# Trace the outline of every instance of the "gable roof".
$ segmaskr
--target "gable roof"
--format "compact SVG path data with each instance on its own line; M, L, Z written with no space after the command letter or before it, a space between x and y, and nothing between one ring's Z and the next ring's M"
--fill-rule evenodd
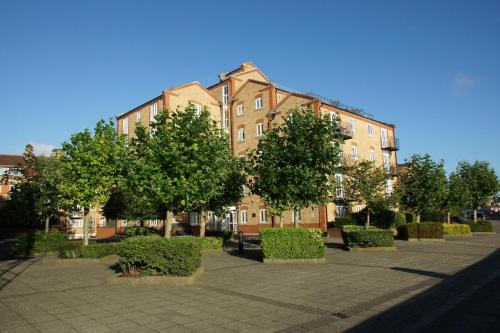
M12 155L0 154L0 166L3 167L11 167L19 165L24 165L25 163L23 155Z

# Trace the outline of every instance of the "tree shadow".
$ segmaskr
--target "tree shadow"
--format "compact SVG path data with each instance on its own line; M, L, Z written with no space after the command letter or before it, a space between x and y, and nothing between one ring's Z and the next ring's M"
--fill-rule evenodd
M263 261L262 251L258 237L252 236L244 236L243 248L243 252L240 252L239 245L239 240L230 239L225 242L224 250L230 255L238 257L249 260L261 262Z
M496 249L495 253L451 276L444 274L419 270L396 267L392 269L409 273L434 277L442 279L440 283L405 301L387 310L368 319L347 331L348 332L437 332L500 331L500 250ZM363 310L369 310L371 306L369 307Z

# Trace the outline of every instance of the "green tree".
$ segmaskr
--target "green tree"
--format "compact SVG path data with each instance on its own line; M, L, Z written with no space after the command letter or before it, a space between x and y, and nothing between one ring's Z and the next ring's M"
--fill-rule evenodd
M499 180L498 179L494 169L490 167L489 163L485 161L477 161L472 164L464 161L458 164L456 172L459 176L467 189L469 195L467 204L474 210L474 222L477 222L477 209L478 209L487 204L488 200L500 190Z
M113 190L121 181L126 173L130 160L125 138L117 135L112 121L106 122L102 120L96 124L93 134L89 129L72 135L70 141L62 143L62 153L61 157L62 165L61 181L58 187L63 194L66 206L75 207L80 204L84 211L83 223L84 231L84 244L88 246L88 212L91 205L103 204L107 202Z
M451 211L456 210L463 210L467 205L470 200L470 195L466 184L457 172L454 172L450 174L447 184L448 186L447 191L447 195L445 203L447 211L447 222L451 224Z
M258 147L253 153L250 173L253 178L251 186L253 192L261 197L264 203L270 207L270 211L277 213L280 217L280 226L282 226L282 217L284 210L293 209L295 216L295 227L298 227L298 212L303 208L327 203L335 189L335 174L340 171L341 152L337 122L330 120L328 116L322 117L315 115L309 106L307 109L295 109L288 118L283 118L283 123L272 127L259 141Z
M422 155L414 154L407 163L408 165L408 170L400 174L395 192L401 206L414 211L417 215L417 222L420 222L420 215L425 211L440 209L443 205L446 198L446 176L444 168L444 161L434 162L429 154Z
M385 199L385 187L386 181L389 177L384 167L382 166L376 167L374 163L370 161L361 161L346 169L345 176L343 182L343 189L345 197L355 201L366 206L367 218L365 225L367 229L370 225L370 213L374 211L370 208Z
M149 191L151 199L165 206L165 237L170 237L174 213L201 210L203 216L200 227L200 237L204 236L206 221L206 211L213 206L225 205L226 197L220 195L227 190L228 180L235 180L229 176L233 174L238 164L231 152L229 145L228 138L211 118L209 113L205 107L199 115L192 106L181 110L160 112L152 124L150 134L143 126L139 125L136 130L137 137L133 142L134 151L136 156L136 167L135 178L140 179L139 184Z

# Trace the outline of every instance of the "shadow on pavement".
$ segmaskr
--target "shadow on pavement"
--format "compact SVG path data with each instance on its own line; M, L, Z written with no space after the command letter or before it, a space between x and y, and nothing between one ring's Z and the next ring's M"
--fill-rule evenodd
M497 250L484 259L452 276L431 272L395 267L393 269L410 273L442 278L443 281L427 290L371 318L348 330L347 332L459 332L473 331L478 332L500 332L500 250Z

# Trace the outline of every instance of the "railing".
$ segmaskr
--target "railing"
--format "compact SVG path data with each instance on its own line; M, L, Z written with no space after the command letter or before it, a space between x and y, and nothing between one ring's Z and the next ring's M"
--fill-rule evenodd
M390 150L392 151L399 150L399 138L391 137L387 137L386 141L382 139L381 144L381 148L385 150Z
M353 131L351 127L346 122L340 121L339 123L338 121L338 126L340 134L340 136L344 139L349 139L353 137Z

